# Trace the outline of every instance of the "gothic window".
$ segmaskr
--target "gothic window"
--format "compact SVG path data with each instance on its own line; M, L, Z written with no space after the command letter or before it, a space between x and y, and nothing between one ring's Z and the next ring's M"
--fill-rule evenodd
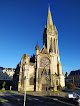
M54 38L54 51L56 54L56 46L55 42L56 40Z
M57 64L57 72L59 76L59 64Z
M56 80L56 85L58 85L58 80Z
M52 39L51 37L50 43L50 47L49 52L53 52L52 40Z
M43 57L40 61L40 67L49 67L50 65L50 61L47 57Z

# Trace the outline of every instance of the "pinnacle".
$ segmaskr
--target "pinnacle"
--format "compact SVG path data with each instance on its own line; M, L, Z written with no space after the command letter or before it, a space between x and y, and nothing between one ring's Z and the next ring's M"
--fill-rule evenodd
M38 40L35 48L36 49L38 49L39 50Z
M50 25L54 26L53 25L52 16L51 17L50 5L49 5L48 9L48 13L47 22L47 26Z

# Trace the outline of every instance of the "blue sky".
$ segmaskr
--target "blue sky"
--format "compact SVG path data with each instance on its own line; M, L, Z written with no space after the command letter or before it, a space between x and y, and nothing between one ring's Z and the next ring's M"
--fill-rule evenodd
M48 11L48 4L50 4L50 8L52 16L53 22L55 25L58 31L59 43L59 53L62 65L63 72L65 73L67 70L68 74L70 71L80 69L80 61L79 63L80 55L80 0L0 0L0 66L5 67L15 68L20 61L22 54L30 54L30 56L34 54L32 53L35 53L35 46L37 42L38 41L40 49L42 48L43 44L43 34L44 28L46 24L47 17Z

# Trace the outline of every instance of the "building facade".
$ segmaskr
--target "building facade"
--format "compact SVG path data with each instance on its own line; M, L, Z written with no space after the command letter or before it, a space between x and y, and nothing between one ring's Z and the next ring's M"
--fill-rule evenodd
M68 76L68 81L67 79L68 84L71 83L75 84L77 86L75 87L80 87L80 68L79 70L75 70L71 71L69 75Z
M30 56L27 54L23 55L18 69L19 76L18 77L19 82L18 80L18 87L17 87L19 91L25 89L25 85L26 85L26 90L27 90L31 91L29 90L43 91L43 90L45 91L49 89L51 87L53 87L55 91L56 89L57 91L57 86L60 85L63 87L65 86L65 78L63 73L61 64L60 59L58 48L58 33L55 25L53 25L52 17L51 15L50 8L49 6L48 10L47 25L46 23L43 35L43 46L40 50L39 48L38 41L35 48L35 58L32 59L34 59L34 63L31 63L30 60ZM25 81L27 78L27 82L25 84Z
M25 89L25 82L26 84L26 90L29 91L34 91L34 89L35 83L34 85L35 81L34 82L35 78L35 63L30 62L30 55L28 54L24 54L21 59L20 63L17 65L13 79L13 83L14 87L13 85L14 89L15 89L19 91L24 91ZM27 78L27 82L26 80Z
M6 68L0 67L0 89L2 89L2 84L5 80L6 84L6 88L5 86L6 89L10 89L10 86L12 86L13 80L13 76L15 72L15 68Z
M15 68L6 68L0 67L0 80L10 80L10 82L13 78L13 76L15 72Z

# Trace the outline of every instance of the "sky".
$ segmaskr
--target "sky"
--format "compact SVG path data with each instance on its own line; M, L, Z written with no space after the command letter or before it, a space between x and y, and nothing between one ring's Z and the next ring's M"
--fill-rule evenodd
M70 73L70 71L80 69L80 26L80 0L0 0L0 66L3 67L12 68L16 68L17 65L20 61L23 54L30 54L30 56L34 54L33 53L35 54L35 47L38 40L39 48L41 49L43 45L43 32L46 24L48 12L48 5L50 5L51 15L52 15L53 23L56 27L58 31L59 52L63 73L67 72Z

